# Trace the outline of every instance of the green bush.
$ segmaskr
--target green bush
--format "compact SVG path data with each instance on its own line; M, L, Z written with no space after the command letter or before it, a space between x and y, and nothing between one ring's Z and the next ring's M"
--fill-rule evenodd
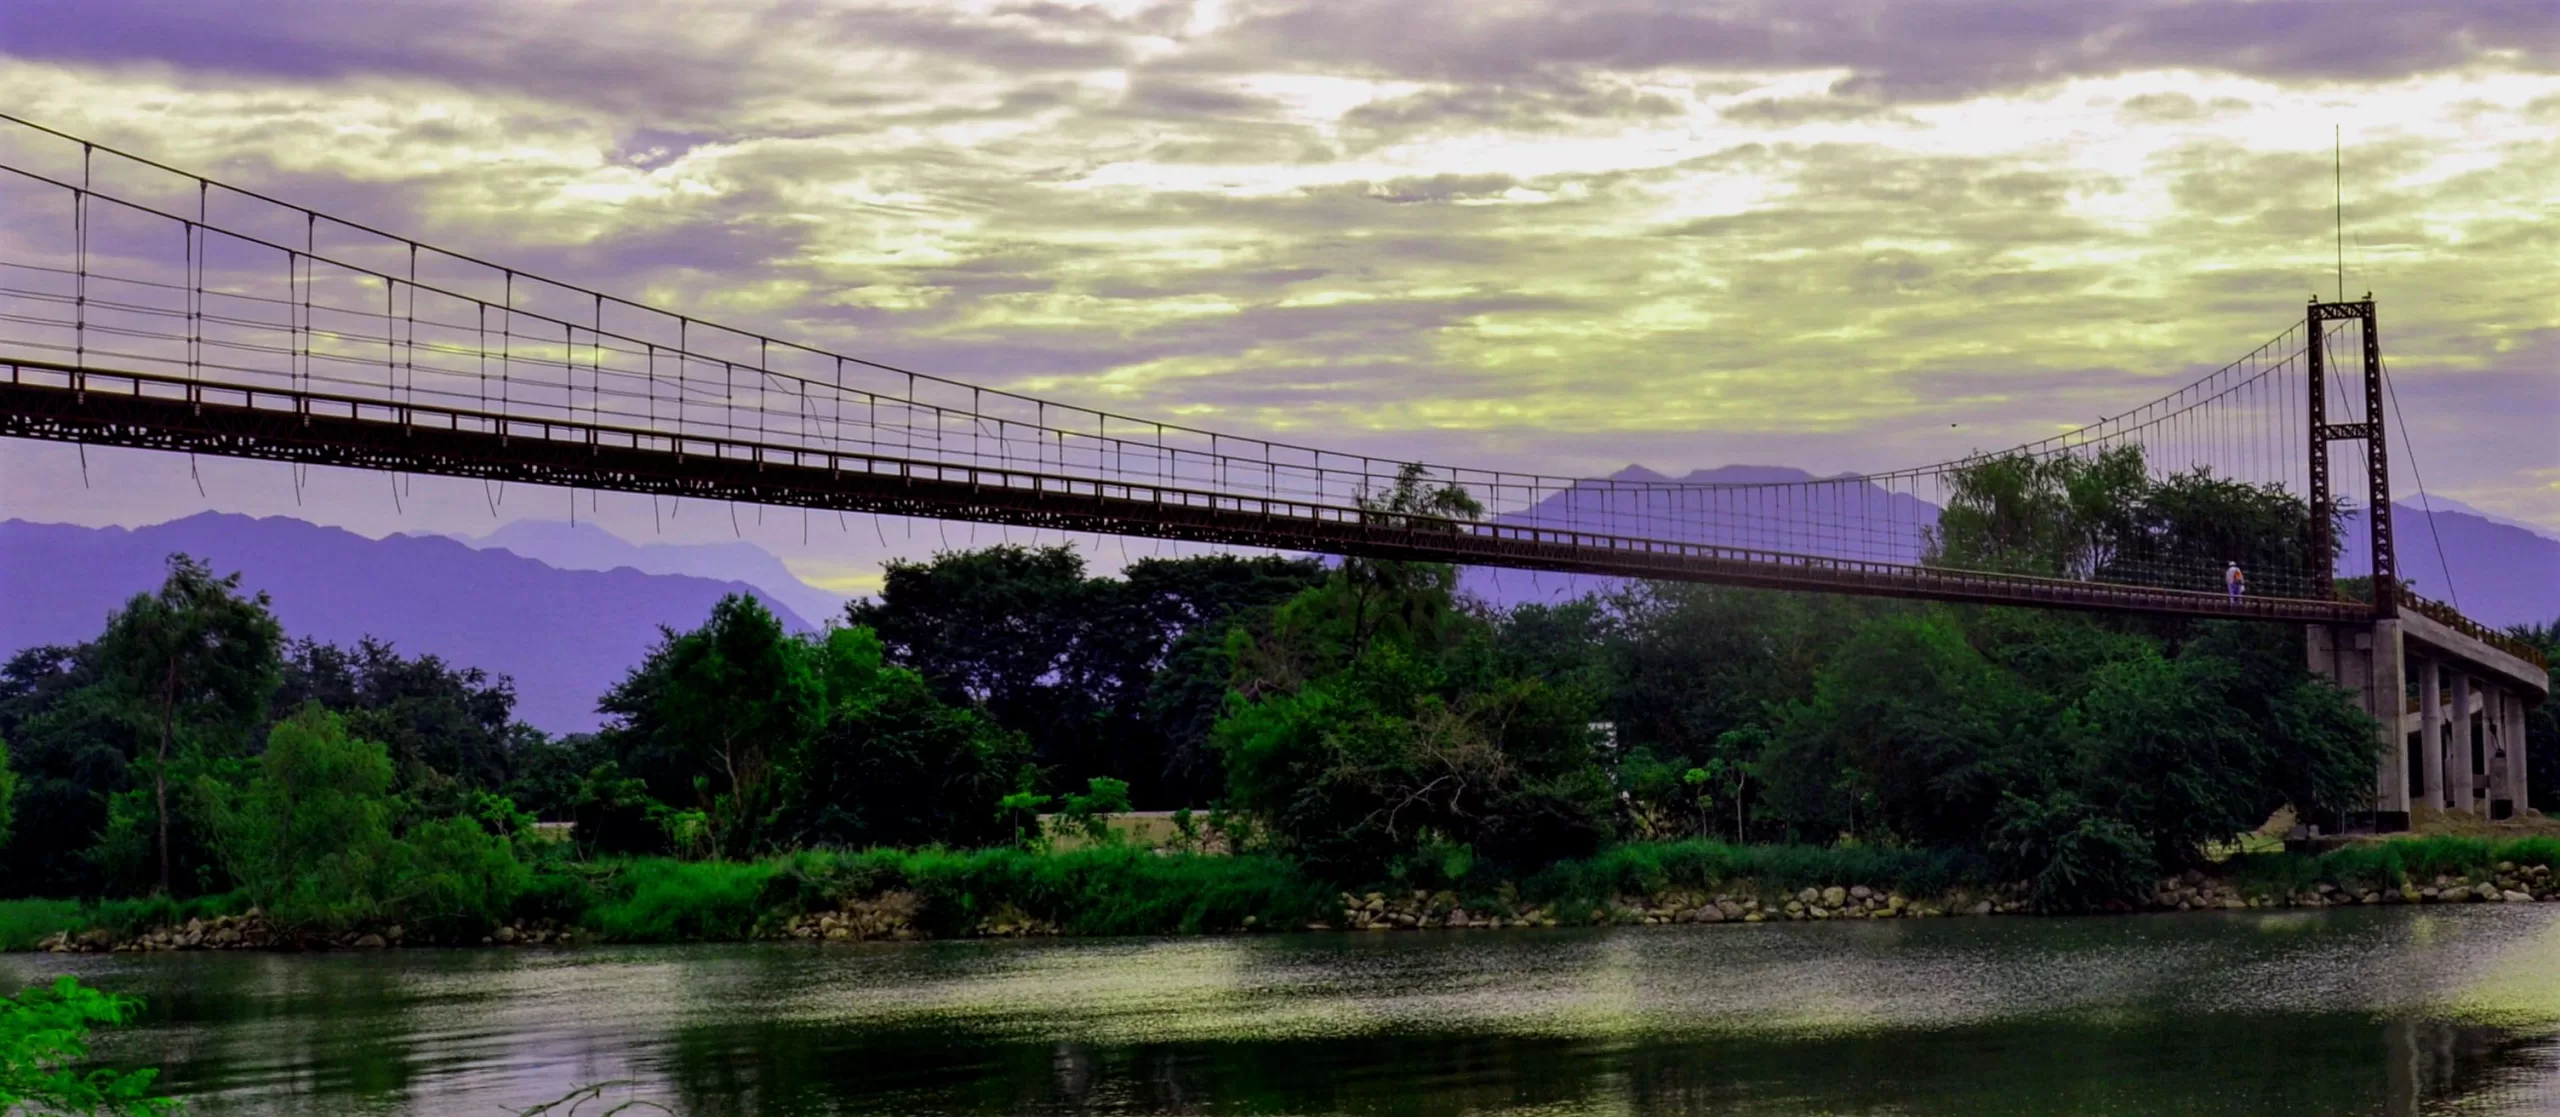
M2096 812L2070 792L2059 792L2046 802L2006 795L1990 843L1991 849L2029 882L2029 900L2041 911L2082 911L2136 902L2154 888L2160 869L2153 855L2152 841L2123 820Z
M434 940L472 937L507 919L517 900L530 886L533 872L517 858L510 839L489 833L475 818L459 817L434 820L413 827L394 850L392 908L405 923L413 924Z
M92 1029L127 1022L140 1002L85 987L75 977L63 976L50 987L29 989L13 997L0 997L0 1114L78 1114L87 1117L137 1117L174 1112L181 1103L152 1093L157 1070L117 1071L103 1068L77 1069L90 1062L89 1040Z
M685 861L649 857L620 863L597 887L597 902L586 912L585 924L610 940L632 942L720 941L751 937L765 911L761 898L778 867L775 862Z
M276 924L289 929L329 932L384 920L413 924L428 939L471 939L508 916L533 876L507 835L531 824L504 799L476 792L459 798L460 815L414 818L395 836L394 821L415 807L392 793L393 769L383 745L349 735L341 718L312 702L275 727L249 781L241 789L207 777L198 788L212 815L224 867Z
M984 915L1008 904L1030 915L1055 922L1067 933L1087 935L1164 934L1238 930L1251 919L1259 926L1297 926L1323 911L1332 892L1288 862L1270 857L1163 856L1127 847L1098 847L1044 856L1013 850L917 853L907 864L910 885L924 900L929 929L938 934L963 933Z
M0 739L0 849L5 849L12 835L14 827L14 805L19 783L18 777L10 765L8 748L5 739Z
M314 703L274 727L249 785L241 792L207 778L200 791L210 803L218 847L227 870L272 918L284 925L336 930L381 916L393 848L392 766L382 745L348 736L342 719Z
M1054 854L1019 850L808 852L777 862L767 900L788 915L830 907L845 900L901 889L919 896L925 931L939 935L966 934L983 917L1008 907L1081 935L1167 934L1238 930L1248 926L1295 927L1322 915L1332 892L1288 862L1265 856L1163 855L1124 846L1101 846Z
M516 897L512 914L528 919L548 919L567 924L579 924L596 904L600 883L609 880L614 870L613 863L579 862L551 856L537 856L529 864L524 888Z

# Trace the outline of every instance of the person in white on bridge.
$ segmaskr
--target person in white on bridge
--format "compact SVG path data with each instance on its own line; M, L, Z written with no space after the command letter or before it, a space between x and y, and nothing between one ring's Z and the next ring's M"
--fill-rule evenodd
M2225 577L2228 595L2235 600L2243 596L2245 589L2245 576L2235 561L2227 565Z

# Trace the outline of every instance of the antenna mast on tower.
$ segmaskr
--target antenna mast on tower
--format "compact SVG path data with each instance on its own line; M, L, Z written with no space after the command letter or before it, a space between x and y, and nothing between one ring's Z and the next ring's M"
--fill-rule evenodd
M2333 123L2333 217L2336 234L2336 255L2337 301L2344 303L2343 282L2343 215L2342 192L2342 127Z

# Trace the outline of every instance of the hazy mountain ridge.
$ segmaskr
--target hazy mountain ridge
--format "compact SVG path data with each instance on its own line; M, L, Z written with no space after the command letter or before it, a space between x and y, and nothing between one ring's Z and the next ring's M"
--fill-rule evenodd
M646 655L663 625L698 626L721 595L754 593L796 631L812 627L797 612L747 583L632 570L565 570L500 549L480 550L441 536L392 535L378 540L289 518L206 513L143 528L93 528L12 520L0 522L0 583L11 587L0 607L0 655L41 644L91 640L125 599L159 585L169 553L182 551L207 560L218 573L241 572L244 591L266 591L288 636L348 644L370 634L409 654L433 653L453 663L514 677L521 719L551 732L583 731L598 724L594 701Z
M2438 506L2432 518L2411 502L2395 502L2393 518L2395 549L2401 578L2423 596L2456 603L2467 616L2494 627L2560 621L2560 542L2529 529ZM2339 570L2344 575L2369 571L2370 533L2363 516L2355 515L2348 520Z
M590 522L517 520L482 536L450 536L476 549L501 549L565 570L607 571L626 567L647 574L681 575L751 585L815 623L840 617L848 598L803 583L776 555L745 541L695 544L634 543Z
M663 625L692 626L723 593L748 592L760 597L794 630L835 618L833 597L802 586L830 611L814 618L758 580L649 572L630 561L605 569L569 569L513 551L551 546L540 526L481 538L479 547L438 535L393 535L379 540L294 519L208 513L132 530L0 520L0 655L35 645L92 639L123 600L158 585L168 553L182 551L208 559L220 573L240 571L247 589L268 591L288 634L346 644L371 634L411 654L430 653L516 679L523 719L555 733L594 727L593 702L645 654ZM2434 516L2404 504L2395 513L2402 574L2428 597L2453 598L2470 616L2496 626L2560 619L2560 540L2440 505ZM788 574L777 559L750 544L693 547L635 544L582 524L566 561L605 562L628 548L654 564L696 560L770 580ZM1465 590L1498 606L1569 599L1614 586L1614 580L1590 576L1470 568L1462 573ZM1586 495L1502 518L1634 535L1649 527L1634 500ZM1692 473L1689 478L1748 484L1810 477L1801 470L1754 466ZM2342 573L2358 573L2367 545L2360 520L2350 522ZM1912 531L1935 520L1935 509L1917 501L1895 516ZM2454 568L2449 580L2437 552L2438 537Z

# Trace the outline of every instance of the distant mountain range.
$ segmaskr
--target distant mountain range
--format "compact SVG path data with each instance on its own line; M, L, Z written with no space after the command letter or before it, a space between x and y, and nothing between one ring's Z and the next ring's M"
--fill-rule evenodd
M751 585L810 621L822 624L841 615L848 599L801 582L777 557L752 543L741 542L692 544L632 543L595 524L518 519L484 536L452 536L477 549L502 549L565 570L607 571L626 567L643 573L681 575Z
M794 630L807 631L840 615L843 599L797 582L774 556L749 543L638 546L591 525L517 523L478 539L396 535L378 540L293 519L207 513L136 530L0 521L0 656L37 644L90 640L121 602L160 583L167 554L182 551L204 558L220 573L241 572L246 589L268 591L288 635L348 644L370 634L409 654L429 653L514 678L523 720L556 734L595 728L594 702L656 643L659 626L696 626L724 593L754 593ZM2473 618L2498 626L2560 620L2560 538L2440 501L2433 517L2404 503L2394 509L2402 574L2428 597L2453 598ZM1626 534L1661 530L1638 497L1593 490L1563 496L1503 519ZM1474 568L1461 575L1465 591L1498 605L1567 600L1614 584L1605 578ZM1935 507L1867 485L1849 484L1814 490L1812 512L1826 501L1865 501L1869 509L1890 507L1901 541L1861 540L1861 548L1918 547L1918 529L1935 522ZM1745 484L1815 479L1802 470L1744 465L1694 473L1683 479ZM2367 546L2362 522L2351 523L2342 573L2359 573ZM1697 541L1751 544L1709 528ZM1630 470L1621 479L1659 478Z
M2526 522L2485 512L2455 499L2443 496L2424 497L2424 507L2432 507L2437 513L2450 512L2466 514L2494 524L2518 529L2544 539L2560 542L2560 529ZM2395 501L2396 504L2406 504L2413 507L2422 507L2418 501Z
M2447 511L2455 503L2435 497L2433 517L2410 502L2393 502L2393 537L2401 579L2424 597L2456 603L2465 615L2493 627L2560 621L2560 540L2513 522L2496 522L2472 511ZM2354 516L2347 525L2339 572L2359 575L2370 571L2370 535L2364 517Z
M244 590L267 590L287 635L350 644L369 634L409 655L428 653L515 679L519 718L553 733L589 730L598 725L595 700L627 673L659 638L659 627L700 625L717 599L735 591L755 594L795 631L812 627L796 610L746 581L616 570L566 570L501 549L477 549L445 537L394 535L379 540L298 520L206 513L136 530L0 521L0 584L10 588L0 604L0 655L38 644L91 640L125 599L158 586L169 554L180 551L205 559L219 573L241 572Z
M2419 593L2441 600L2457 597L2464 613L2493 627L2560 620L2560 533L2488 515L2452 499L2431 497L2432 516L2413 501L2394 502L2394 536L2403 579L2413 582ZM1887 526L1886 534L1862 533L1853 555L1838 541L1819 537L1781 541L1753 538L1741 525L1676 517L1669 503L1649 503L1637 490L1592 488L1554 495L1529 509L1496 517L1502 522L1737 546L1754 546L1834 557L1915 559L1923 545L1923 531L1936 523L1936 506L1871 484L1843 483L1791 492L1790 518L1813 522L1855 511L1857 520ZM1471 567L1462 573L1462 590L1502 608L1535 601L1559 602L1615 587L1615 578ZM1803 470L1771 466L1732 466L1693 472L1677 481L1734 485L1783 484L1819 480L1855 481L1853 477L1823 478ZM2339 573L2351 575L2367 572L2370 541L2361 516L2350 519ZM1621 481L1666 481L1674 478L1633 465L1609 478Z

